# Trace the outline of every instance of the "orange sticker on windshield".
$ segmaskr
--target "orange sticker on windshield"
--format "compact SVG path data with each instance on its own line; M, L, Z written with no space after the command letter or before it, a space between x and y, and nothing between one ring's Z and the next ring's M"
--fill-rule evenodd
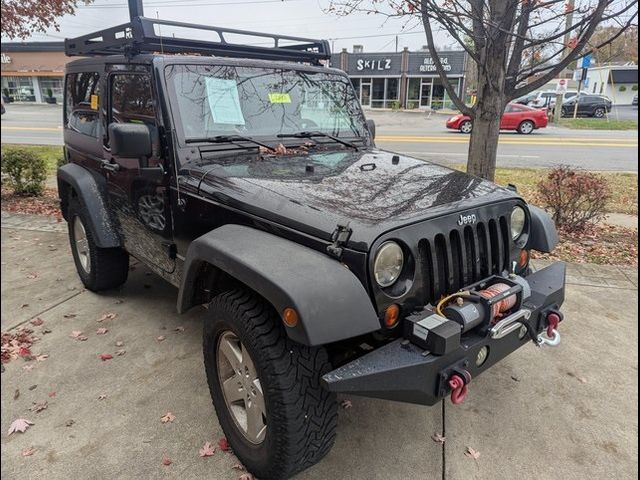
M98 108L98 99L99 101L98 95L91 95L90 98L90 108L94 110L97 110Z

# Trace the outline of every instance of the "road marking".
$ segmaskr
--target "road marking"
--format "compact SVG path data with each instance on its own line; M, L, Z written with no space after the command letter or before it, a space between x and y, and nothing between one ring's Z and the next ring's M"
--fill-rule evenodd
M568 146L585 147L589 146L602 147L612 147L635 148L639 147L637 141L633 141L625 142L621 141L615 143L607 139L601 142L590 138L586 143L584 139L580 142L575 141L559 140L509 140L500 139L499 145L521 145L544 146ZM455 144L468 144L468 139L460 139L429 137L391 137L379 136L375 139L380 142L395 143L432 143Z
M421 155L444 156L458 156L467 157L469 153L449 152L436 152L414 151L400 151L401 154L406 155ZM538 156L530 155L501 154L497 154L498 157L511 158L534 159L538 159L542 157Z
M584 137L567 137L539 134L530 135L508 134L501 134L499 138L504 139L509 139L519 141L531 141L534 139L543 140L574 141L578 142L587 140L591 141L620 142L627 142L638 141L636 137L616 138L607 137L595 138L586 136ZM376 139L424 139L422 138L432 139L467 140L470 138L467 134L453 133L445 135L378 135Z
M62 128L61 126L55 127L57 128L45 127L20 127L6 126L2 126L1 128L2 130L23 131L48 131L59 132L63 129Z

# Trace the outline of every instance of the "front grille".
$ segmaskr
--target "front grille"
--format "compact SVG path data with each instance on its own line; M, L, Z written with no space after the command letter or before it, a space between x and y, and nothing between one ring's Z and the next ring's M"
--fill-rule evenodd
M443 232L435 233L432 237L420 239L418 243L419 262L426 291L427 302L433 302L470 284L494 274L498 274L509 268L509 245L510 238L506 216L501 216L487 221L480 221L473 225L462 226L447 233Z

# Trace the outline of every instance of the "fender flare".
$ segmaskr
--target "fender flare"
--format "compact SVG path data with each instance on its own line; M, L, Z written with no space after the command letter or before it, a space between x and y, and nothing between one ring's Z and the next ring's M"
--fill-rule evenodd
M298 313L299 321L296 327L286 327L288 337L300 343L312 346L326 344L379 330L381 326L373 305L364 287L354 274L340 262L312 249L263 231L229 223L195 239L190 245L187 252L177 304L178 312L182 313L194 306L193 297L199 269L202 263L209 263L254 290L274 306L280 316L286 307L294 308Z
M531 224L527 248L546 253L552 252L559 243L559 239L554 221L548 213L542 209L533 205L529 205L530 217Z
M66 205L69 186L75 191L80 202L89 215L89 225L97 246L101 248L115 248L124 246L122 242L114 223L109 213L104 186L100 185L94 176L84 168L76 164L69 163L58 168L57 175L58 188L63 214L66 218L67 213Z

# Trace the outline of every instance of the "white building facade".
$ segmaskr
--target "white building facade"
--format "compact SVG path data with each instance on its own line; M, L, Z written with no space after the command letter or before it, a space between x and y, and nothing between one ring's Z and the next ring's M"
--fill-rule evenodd
M582 88L582 92L594 94L604 95L611 99L614 104L621 105L630 105L634 96L638 94L638 65L604 65L589 68L586 83Z

